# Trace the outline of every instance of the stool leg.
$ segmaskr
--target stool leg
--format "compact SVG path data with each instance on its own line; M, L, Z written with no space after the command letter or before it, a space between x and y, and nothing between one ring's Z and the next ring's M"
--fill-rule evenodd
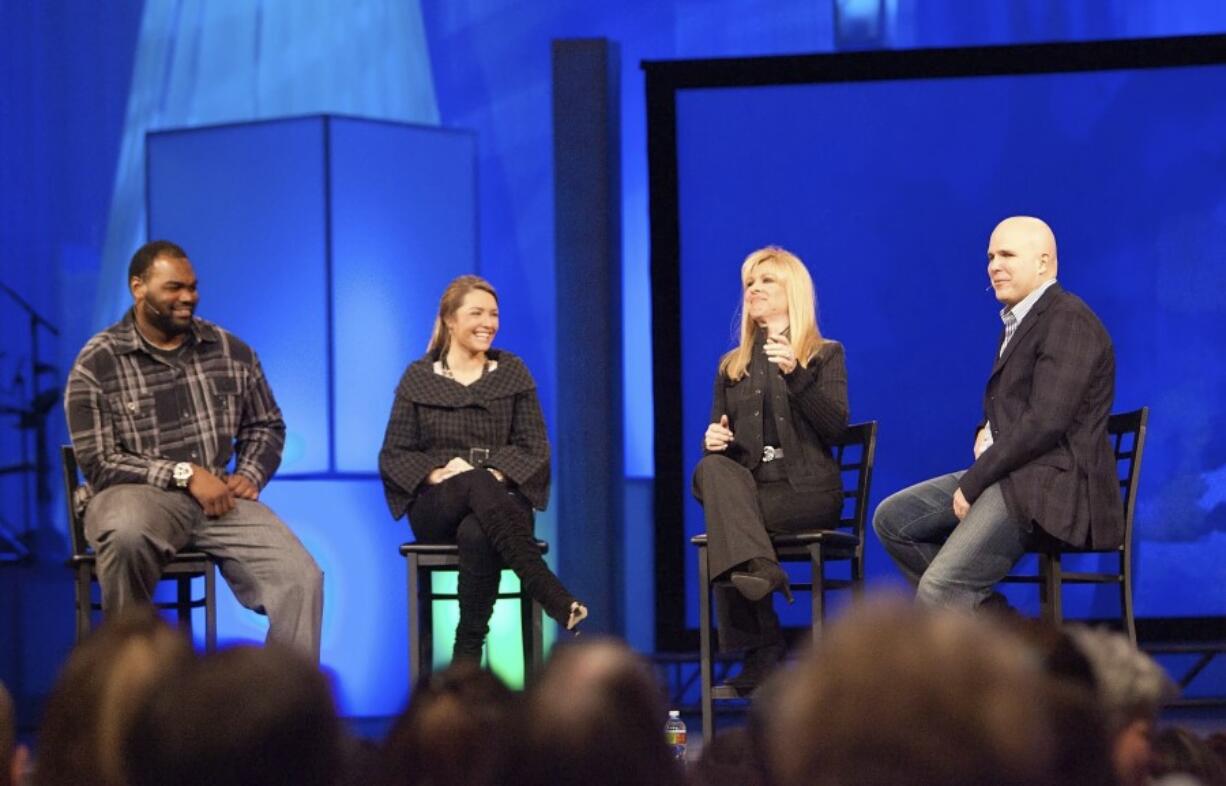
M409 623L408 627L409 655L409 687L411 691L417 684L421 669L420 639L421 635L421 611L419 603L419 566L417 554L406 554L407 566L407 594Z
M1057 626L1063 624L1062 597L1062 566L1061 557L1058 553L1051 558L1050 574L1052 583L1052 594L1051 601L1053 621Z
M433 643L433 616L435 597L433 585L433 579L436 569L428 565L419 571L420 586L425 588L420 594L421 621L420 636L420 667L422 673L428 674L433 671L434 648Z
M864 594L863 548L863 543L851 560L851 578L852 584L851 588L853 600L858 601L862 599Z
M76 569L75 586L76 606L76 643L80 642L90 633L93 601L92 596L92 587L93 575L88 566L81 566Z
M179 576L176 581L176 612L179 628L186 633L190 640L192 637L191 576Z
M1044 552L1039 555L1040 569L1040 575L1042 583L1042 603L1041 616L1048 623L1058 625L1062 623L1062 579L1060 557Z
M533 667L534 649L534 643L532 635L532 617L533 611L531 599L524 593L521 585L518 598L520 618L521 645L524 680L525 687L529 680L529 675Z
M1121 581L1120 585L1121 601L1121 608L1124 621L1125 630L1135 647L1138 641L1133 604L1131 567L1128 562L1125 552L1120 554L1120 565Z
M542 606L526 593L521 583L518 599L520 609L521 643L523 663L524 687L531 683L542 666L543 648Z
M204 573L205 615L205 646L206 652L215 652L217 648L216 592L216 564L210 561Z
M811 633L812 641L816 645L820 639L825 617L824 596L824 562L821 543L815 543L809 546L811 577Z
M711 590L709 576L708 548L700 544L698 558L699 577L700 661L700 683L703 744L707 744L712 740L714 729L712 686L713 676L711 637Z

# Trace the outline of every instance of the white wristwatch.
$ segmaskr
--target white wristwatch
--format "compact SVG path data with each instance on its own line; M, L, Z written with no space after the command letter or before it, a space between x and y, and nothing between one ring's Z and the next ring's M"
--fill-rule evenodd
M191 464L187 462L179 462L174 465L172 475L175 486L182 489L187 488L193 475L193 469Z

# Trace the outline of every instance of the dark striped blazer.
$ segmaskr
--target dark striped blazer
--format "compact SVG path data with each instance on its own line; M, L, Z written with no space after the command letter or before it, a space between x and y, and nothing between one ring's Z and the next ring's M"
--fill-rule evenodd
M984 397L984 415L991 425L994 442L961 478L959 486L970 503L990 485L999 481L1012 517L1019 522L1038 526L1053 537L1078 547L1112 548L1119 545L1123 536L1123 513L1115 460L1107 436L1107 423L1113 403L1115 368L1113 346L1107 331L1083 300L1055 285L1046 291L1023 320L991 370Z

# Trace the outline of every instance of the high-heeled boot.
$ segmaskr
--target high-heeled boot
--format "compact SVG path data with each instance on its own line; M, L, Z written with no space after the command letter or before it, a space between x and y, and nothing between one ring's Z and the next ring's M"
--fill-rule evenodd
M571 631L587 616L587 608L575 599L546 564L534 539L531 526L532 512L526 506L521 510L515 500L510 498L505 487L491 476L481 472L472 486L470 506L486 538L507 567L511 568L520 579L524 593L538 602L549 616Z
M519 578L526 594L535 599L549 616L564 626L568 625L575 599L550 569L543 559L530 530L500 507L476 513L487 537L507 566L513 570Z
M743 668L737 676L728 680L723 684L734 689L743 697L749 697L778 665L786 654L786 646L779 618L774 609L771 597L767 596L758 601L750 603L749 610L753 623L745 632Z
M501 576L499 571L489 575L475 575L466 571L460 571L457 584L457 591L459 606L459 620L457 624L453 652L453 661L466 660L480 663L485 640L489 630L489 623L497 597L497 593Z

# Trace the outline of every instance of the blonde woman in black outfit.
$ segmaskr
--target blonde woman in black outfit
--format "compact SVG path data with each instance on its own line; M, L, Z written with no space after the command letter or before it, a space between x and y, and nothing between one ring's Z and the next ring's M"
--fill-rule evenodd
M543 510L547 503L550 478L550 448L534 380L518 356L490 348L499 326L498 300L492 285L477 276L460 276L444 290L426 356L408 366L399 384L380 456L380 469L389 508L396 519L408 513L412 530L420 542L455 542L459 548L458 596L460 609L453 658L480 660L503 564L516 572L526 593L567 630L573 630L587 615L587 608L569 593L544 562L533 540L533 508Z
M729 684L744 693L752 690L783 656L785 648L778 618L772 604L772 592L781 591L792 599L768 533L832 526L840 517L842 504L841 478L828 446L848 424L847 382L842 344L822 338L816 322L816 300L811 278L802 261L782 248L768 247L749 254L742 266L743 297L739 345L721 359L715 381L710 423L704 436L704 454L693 477L693 491L705 508L711 576L732 581L715 587L721 650L745 650L745 667Z

